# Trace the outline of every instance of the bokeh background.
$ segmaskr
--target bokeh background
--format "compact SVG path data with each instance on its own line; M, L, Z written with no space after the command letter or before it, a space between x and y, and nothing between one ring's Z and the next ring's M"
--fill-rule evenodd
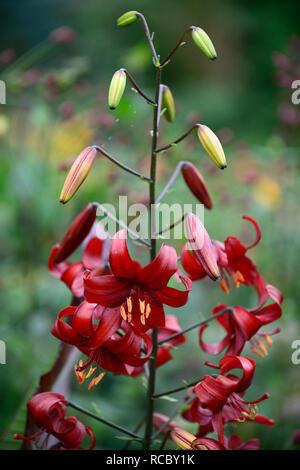
M252 254L264 277L284 292L283 317L278 323L283 332L276 336L269 355L264 359L258 358L255 379L247 396L257 397L268 390L272 397L261 405L259 411L277 420L273 429L250 423L233 425L232 429L244 438L258 437L264 449L291 449L293 431L300 426L300 367L291 363L292 341L300 339L299 294L300 219L299 214L300 161L299 142L300 107L291 103L291 82L300 77L300 35L297 2L188 0L182 3L169 0L116 0L109 2L98 0L2 0L0 6L1 28L0 77L7 85L7 105L0 105L0 292L1 296L0 339L7 343L7 365L0 365L0 446L4 449L20 447L10 436L24 427L24 405L37 385L39 376L49 368L58 350L58 341L50 335L50 328L59 310L70 303L70 295L66 288L47 272L47 259L52 245L62 237L69 223L88 201L117 202L117 194L128 194L130 202L143 202L145 187L133 177L122 173L105 160L99 160L78 194L67 206L60 205L58 199L61 187L72 160L88 144L99 143L123 161L148 172L151 119L151 109L128 86L120 107L112 113L107 106L107 90L113 72L125 65L147 93L153 94L155 72L141 24L118 30L115 20L126 10L137 9L145 15L155 36L155 45L163 57L167 54L185 28L192 24L202 26L214 41L219 58L211 64L189 39L164 71L164 82L170 86L176 101L177 114L174 124L162 123L161 142L166 143L182 134L193 122L203 122L218 133L226 152L229 167L222 172L215 168L193 136L160 158L158 170L160 188L180 159L190 159L204 175L214 200L214 209L205 215L206 227L213 238L223 240L229 235L240 236L245 243L253 238L253 230L241 217L245 213L255 218L261 226L263 238ZM143 413L145 392L143 379L109 375L89 394L86 385L79 386L72 377L72 399L88 408L99 410L103 416L132 429ZM218 286L208 281L195 284L190 303L177 311L182 327L207 316L216 302L237 303L248 307L256 302L255 293L249 288L234 289L227 298ZM157 389L163 391L204 373L206 356L198 347L197 332L188 333L188 341L173 352L174 360L158 370ZM82 417L85 422L93 425L97 435L97 448L115 449L124 447L124 441L115 438L117 432ZM175 190L168 194L166 202L197 202L179 178ZM62 45L52 32L63 25L73 29ZM157 409L168 414L177 403L159 399ZM215 342L223 333L210 325L208 339ZM195 426L188 424L187 429L194 432ZM137 255L143 260L141 249Z

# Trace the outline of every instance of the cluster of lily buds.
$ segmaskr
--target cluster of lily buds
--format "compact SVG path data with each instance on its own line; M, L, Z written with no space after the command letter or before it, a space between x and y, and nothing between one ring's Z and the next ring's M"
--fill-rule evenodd
M81 152L75 160L68 174L62 189L60 196L60 201L64 204L68 202L74 195L87 177L93 165L94 161L96 157L97 151L94 147L87 147Z

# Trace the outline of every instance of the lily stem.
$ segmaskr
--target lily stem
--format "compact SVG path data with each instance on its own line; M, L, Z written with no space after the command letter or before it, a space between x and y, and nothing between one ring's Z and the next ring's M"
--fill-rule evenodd
M159 342L158 341L158 346L167 343L172 340L179 336L188 332L198 327L208 323L222 315L227 312L231 313L233 309L233 307L226 307L217 313L208 318L195 323L184 329L178 332Z
M182 35L179 40L178 42L175 46L165 58L161 63L161 66L164 66L170 59L173 55L184 42L187 36L192 29L190 26Z
M151 157L151 165L150 174L151 182L149 188L150 219L151 241L151 249L150 258L152 262L156 255L156 237L152 235L155 231L155 218L155 213L153 215L153 210L155 211L155 194L156 172L157 156L155 152L159 130L159 126L161 94L161 69L157 67L156 82L156 92L155 101L157 105L154 109L153 118L152 144ZM153 328L152 337L153 350L149 362L149 373L147 397L147 402L146 421L144 443L144 448L149 449L151 444L152 426L154 403L153 395L155 391L156 359L158 346L157 345L157 328Z
M198 123L194 125L187 131L187 132L177 139L169 144L163 147L156 149L155 151L157 154L170 148L175 146L182 141L192 133L199 125Z
M194 381L190 383L189 383L177 388L167 391L163 393L153 395L153 398L156 399L161 398L159 397L170 395L187 389L193 386L194 386L202 380L200 379L198 379Z
M103 418L76 404L73 402L69 401L68 400L67 405L76 410L96 420L97 420L106 425L132 437L136 439L142 440L142 437L137 434L136 433L129 430L110 421Z
M144 98L148 103L153 105L156 106L156 103L148 97L147 96L141 89L137 84L127 69L123 68L124 69L121 69L127 76L129 80L138 94Z
M91 147L94 148L100 153L120 168L129 173L134 175L138 177L144 181L151 183L151 178L147 178L149 177L143 175L135 170L132 169L118 160L112 156L100 146L96 145L92 145Z

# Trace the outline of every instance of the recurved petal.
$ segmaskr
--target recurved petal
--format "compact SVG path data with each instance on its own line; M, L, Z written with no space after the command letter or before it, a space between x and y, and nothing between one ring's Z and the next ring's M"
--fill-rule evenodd
M86 269L92 269L100 267L103 265L102 258L102 254L103 246L104 242L98 238L94 236L89 242L85 248L84 251L82 260L84 265Z
M69 267L71 263L67 261L60 262L58 263L54 263L54 260L58 251L60 247L58 243L57 245L56 245L52 248L48 261L48 268L52 275L57 278L60 279L62 275Z
M155 292L163 304L176 308L178 308L186 304L188 300L190 289L185 291L183 291L173 288L167 286L167 287Z
M262 325L262 323L257 317L240 306L235 306L232 313L235 322L243 333L246 339L249 340L258 330Z
M100 321L93 335L93 337L90 343L90 349L97 349L115 333L119 328L121 324L122 318L120 314L120 310L119 307L113 308L105 308L101 306L97 306L97 310L103 310L100 317Z
M204 330L209 326L206 324L201 327L199 331L199 340L200 346L206 353L214 355L217 355L224 350L229 343L230 343L231 335L230 333L227 333L224 338L217 343L214 343L210 344L203 341L202 337Z
M67 318L73 318L76 311L77 307L71 306L60 311L56 321L53 325L51 331L52 335L64 342L69 344L73 344L80 343L82 339L74 329L67 322L62 319Z
M109 259L112 272L117 277L123 279L130 279L134 278L137 272L138 268L137 264L130 256L127 245L126 234L126 229L123 229L115 234L112 240L110 252L110 259Z
M93 304L83 301L77 308L73 316L72 321L72 327L82 336L90 337L93 333L93 313L96 307L96 304Z
M141 270L137 275L137 281L145 285L154 290L161 289L165 287L169 281L172 275L176 272L178 267L176 250L173 247L163 244L158 254L154 260L149 264L143 268Z
M121 280L117 279L114 275L110 275L94 276L86 271L84 278L84 295L87 301L91 303L96 303L106 307L110 307L111 308L116 307L122 304L130 294L132 284L130 280Z
M220 373L221 375L225 374L233 369L241 369L243 374L236 384L236 389L234 390L238 393L245 391L250 385L253 379L256 364L254 360L250 358L239 356L230 355L226 355L221 359L219 363L220 367Z

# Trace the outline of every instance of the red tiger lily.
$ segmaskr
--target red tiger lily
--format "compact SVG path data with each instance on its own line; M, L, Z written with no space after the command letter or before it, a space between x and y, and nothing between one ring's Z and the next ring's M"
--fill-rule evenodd
M204 375L202 381L197 384L193 390L196 395L196 398L188 411L183 413L184 418L196 418L195 421L200 423L200 433L202 430L202 425L206 426L205 433L210 431L211 426L218 435L219 440L222 445L225 445L223 430L223 423L230 421L244 421L247 419L255 419L257 412L257 406L251 408L245 405L255 405L259 402L268 398L269 394L265 393L262 397L254 401L243 401L242 396L252 381L255 369L255 361L249 358L231 355L227 355L221 359L218 366L208 363L213 367L220 369L220 373L216 378L210 375ZM233 369L242 369L242 378L232 374L226 374ZM258 420L263 423L263 418Z
M167 286L170 279L178 270L176 250L172 247L163 244L157 256L151 263L144 267L130 257L126 241L126 229L115 234L111 243L110 258L110 267L113 274L100 276L95 273L86 273L84 280L84 294L87 302L96 303L111 308L119 307L120 314L124 320L137 326L145 331L151 328L165 325L163 303L176 308L182 306L187 302L189 292L191 288L191 282L185 276L181 276L181 280L186 287L186 291L181 291Z
M51 448L63 450L65 449L82 450L81 444L87 433L92 440L89 450L93 449L95 445L95 437L92 429L81 422L74 416L66 417L66 400L64 396L60 394L51 392L44 392L33 396L27 403L28 412L36 425L41 430L31 436L22 436L15 434L13 438L23 440L36 440L45 433L44 446L47 438L51 435L58 439L59 443Z
M214 428L212 422L214 414L211 410L202 407L198 398L195 398L187 410L182 413L182 417L187 421L199 424L199 429L196 437L202 437L209 433L213 432ZM244 421L249 421L259 423L271 427L274 425L274 420L271 419L261 414L256 414L256 416L252 415L243 417ZM223 409L222 418L223 424L229 422L234 422L238 419L232 411L230 404L225 404ZM194 394L194 388L190 389L190 394Z
M73 221L65 235L61 243L56 245L52 248L48 262L48 267L52 275L62 280L69 288L75 297L79 298L83 296L83 273L87 270L92 270L97 269L98 275L105 272L107 263L106 245L108 241L103 241L93 234L96 230L95 222L96 210L94 204L89 204ZM82 257L82 261L76 262L65 261L77 248L83 241L85 246Z
M224 244L218 241L213 242L217 263L221 273L221 281L220 285L225 292L229 293L231 286L229 279L226 275L226 273L232 278L236 287L241 284L254 286L258 292L259 301L257 308L261 307L267 300L269 296L281 303L282 301L282 295L275 287L268 284L262 277L253 261L246 255L247 251L257 245L261 238L261 231L256 221L248 216L243 216L243 219L248 220L253 224L256 230L256 237L254 241L250 246L246 247L238 238L231 236L226 239ZM191 280L201 279L206 276L206 272L195 253L189 251L187 244L182 248L181 261L184 268L188 273Z
M141 366L148 360L152 350L152 343L150 337L144 333L137 330L122 319L119 312L119 308L109 308L94 304L83 302L77 307L71 306L64 309L59 313L58 317L51 330L52 334L63 342L74 345L89 358L83 364L81 360L79 366L75 366L75 370L78 381L81 383L86 379L93 376L89 386L89 390L101 380L104 374L101 370L104 369L119 374L126 374L130 375L134 372L135 368ZM142 346L146 354L142 358L141 353ZM98 376L96 375L98 368L100 372ZM90 365L88 373L86 370Z
M185 342L185 335L181 334L172 339L163 345L159 346L157 352L156 363L156 367L160 367L173 358L169 350L180 344ZM165 318L165 327L158 327L158 338L157 336L158 343L165 340L172 335L179 332L182 329L179 324L177 317L168 314ZM131 375L137 376L144 371L144 367L143 366L137 367ZM147 334L150 338L153 331L148 329Z
M226 349L226 354L236 355L240 354L245 345L246 341L250 341L252 351L262 357L268 354L267 346L258 337L264 338L268 346L272 345L271 335L278 333L281 329L276 329L268 333L257 333L259 329L265 325L269 324L281 317L282 311L279 304L275 303L258 310L254 313L240 306L234 306L230 312L226 312L222 315L216 318L216 320L226 332L226 336L218 343L210 344L205 343L203 339L203 332L208 326L207 324L202 326L199 331L199 335L200 345L203 350L209 354L217 355ZM213 316L228 306L221 304L213 309L212 314Z

